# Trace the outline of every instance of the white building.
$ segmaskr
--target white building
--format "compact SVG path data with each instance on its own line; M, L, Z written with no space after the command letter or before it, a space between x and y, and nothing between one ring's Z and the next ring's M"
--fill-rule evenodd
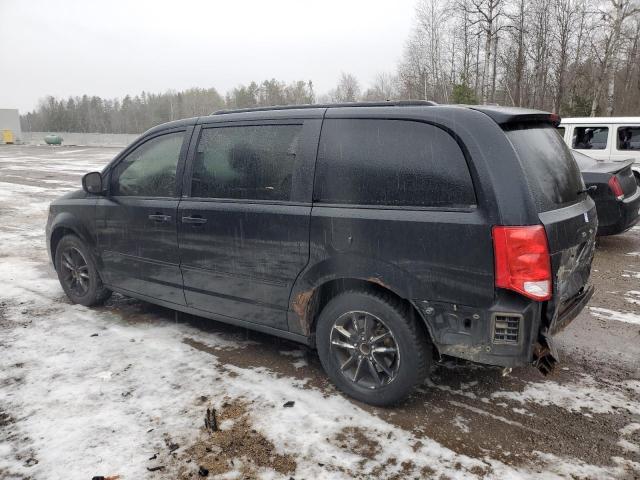
M0 144L2 144L13 141L13 143L20 143L22 136L19 113L17 109L0 109Z

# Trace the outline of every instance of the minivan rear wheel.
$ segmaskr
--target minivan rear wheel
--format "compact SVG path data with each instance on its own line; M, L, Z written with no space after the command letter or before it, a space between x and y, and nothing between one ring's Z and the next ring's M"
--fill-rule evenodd
M70 300L74 303L86 306L92 306L104 303L111 295L111 291L104 286L98 271L92 254L85 244L75 235L70 234L63 237L57 245L55 255L55 265L59 280L63 289Z
M426 377L432 356L431 344L422 329L405 306L394 298L377 292L359 291L347 291L330 300L320 314L316 328L316 341L320 360L328 376L341 391L358 400L377 406L386 406L400 402Z

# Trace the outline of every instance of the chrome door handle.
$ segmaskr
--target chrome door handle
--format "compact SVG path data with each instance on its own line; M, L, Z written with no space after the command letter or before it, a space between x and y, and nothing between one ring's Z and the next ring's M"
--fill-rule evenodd
M162 214L152 214L148 216L149 219L158 222L168 222L171 220L171 216Z

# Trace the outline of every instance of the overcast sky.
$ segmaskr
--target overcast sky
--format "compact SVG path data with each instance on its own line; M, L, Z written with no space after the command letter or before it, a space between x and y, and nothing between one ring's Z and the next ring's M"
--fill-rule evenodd
M38 100L46 95L63 96L88 94L111 98L148 91L155 92L193 87L216 87L221 94L238 84L274 78L288 82L300 79L313 81L319 95L335 86L341 71L356 74L363 87L373 80L378 72L395 70L413 23L415 0L254 0L192 1L90 0L78 1L0 0L0 108L19 108L23 114L37 106Z

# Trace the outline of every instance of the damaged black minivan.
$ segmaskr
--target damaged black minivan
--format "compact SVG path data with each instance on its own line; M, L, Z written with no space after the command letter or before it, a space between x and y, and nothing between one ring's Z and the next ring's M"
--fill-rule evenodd
M445 355L509 368L533 363L546 374L558 359L551 337L577 316L594 292L589 282L597 225L594 203L585 190L580 171L556 129L558 117L544 112L513 108L435 105L429 102L320 105L228 111L164 124L149 130L116 157L103 171L84 176L82 189L51 203L47 231L48 247L64 291L73 302L89 306L105 301L113 291L185 312L278 335L315 347L328 376L346 394L373 405L390 405L403 399L423 380L434 361Z

